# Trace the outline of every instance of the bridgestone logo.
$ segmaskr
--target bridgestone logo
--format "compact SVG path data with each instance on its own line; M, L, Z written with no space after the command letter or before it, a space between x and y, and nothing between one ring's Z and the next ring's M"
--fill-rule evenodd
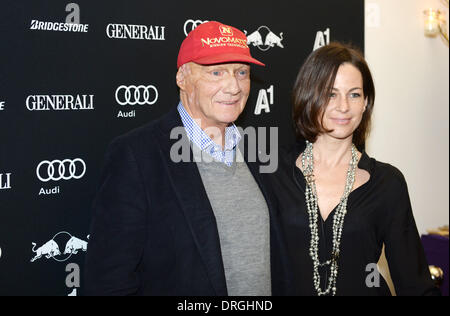
M88 32L88 24L77 24L71 23L49 22L43 22L36 20L32 20L30 29L33 30L51 31L70 32Z

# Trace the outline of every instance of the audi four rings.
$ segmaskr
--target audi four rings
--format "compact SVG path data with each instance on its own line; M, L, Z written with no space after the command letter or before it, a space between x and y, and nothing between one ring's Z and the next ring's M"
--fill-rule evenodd
M85 175L86 171L86 164L82 159L78 158L73 160L68 159L62 160L56 160L50 161L46 160L41 162L37 167L36 172L38 179L43 182L47 182L51 180L56 181L62 180L81 179ZM42 166L45 168L41 170ZM46 168L43 166L47 166Z
M152 85L145 86L143 85L136 86L134 85L127 86L121 85L116 91L115 95L117 103L121 105L144 105L146 104L151 105L157 102L158 96L158 91L156 87ZM152 94L150 93L151 89L154 93Z
M184 25L184 31L186 36L187 36L189 32L195 29L198 25L208 22L209 21L205 21L197 20L190 19L186 21ZM191 25L191 29L189 30L188 31L188 26Z

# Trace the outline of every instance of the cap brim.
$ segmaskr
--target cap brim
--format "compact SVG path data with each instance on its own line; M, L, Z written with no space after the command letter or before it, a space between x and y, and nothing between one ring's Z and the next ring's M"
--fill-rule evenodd
M224 63L237 62L250 63L262 66L265 66L265 64L253 58L246 55L240 54L226 53L228 54L221 54L199 58L191 61L203 65L208 65Z

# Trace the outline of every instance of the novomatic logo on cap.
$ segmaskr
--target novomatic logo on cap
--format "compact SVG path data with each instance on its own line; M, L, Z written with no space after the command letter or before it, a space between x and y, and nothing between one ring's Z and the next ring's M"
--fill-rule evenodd
M245 34L237 28L215 21L211 21L202 24L190 32L181 45L178 56L177 65L178 68L189 62L193 62L204 65L208 65L231 62L251 63L264 66L264 64L255 59L250 55L250 51L247 42L247 38Z
M231 27L222 25L220 26L219 27L220 33L224 36L233 36L233 31Z

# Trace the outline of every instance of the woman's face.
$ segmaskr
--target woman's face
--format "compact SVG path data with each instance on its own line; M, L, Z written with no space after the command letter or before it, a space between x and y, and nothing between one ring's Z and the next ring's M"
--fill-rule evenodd
M363 92L363 81L361 73L356 67L349 63L345 63L339 67L330 97L330 100L325 110L322 123L323 127L330 131L327 135L337 139L345 139L352 137L353 133L360 124L367 102Z

